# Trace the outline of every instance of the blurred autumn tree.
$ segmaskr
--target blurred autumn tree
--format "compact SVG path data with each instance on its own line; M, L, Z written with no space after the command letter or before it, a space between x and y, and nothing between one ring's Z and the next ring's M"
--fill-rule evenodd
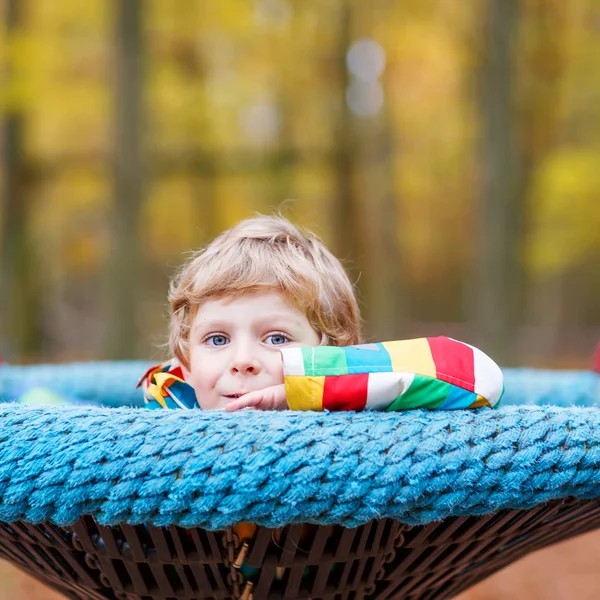
M3 339L9 353L19 356L27 356L36 350L41 334L39 288L37 283L29 227L29 205L27 171L24 156L24 114L17 98L7 94L5 98L5 117L2 124L2 181L1 200L2 229L0 241L0 268L3 294L0 303L4 317ZM20 26L21 6L17 0L8 0L4 7L3 24L8 35L14 35ZM16 67L10 64L6 66L6 78L17 77Z
M280 207L292 220L315 229L345 262L358 285L369 339L444 333L477 343L505 364L584 364L600 332L600 235L600 173L596 166L600 142L600 80L594 75L600 64L600 0L488 0L484 2L360 0L222 0L213 4L189 0L86 0L1 0L3 25L0 35L1 190L2 354L12 361L162 356L156 344L164 339L167 280L186 253L243 217Z

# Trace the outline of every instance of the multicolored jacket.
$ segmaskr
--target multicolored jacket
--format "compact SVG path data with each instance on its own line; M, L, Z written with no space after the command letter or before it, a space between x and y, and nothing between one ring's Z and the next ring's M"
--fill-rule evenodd
M504 392L502 371L494 361L477 348L447 337L440 336L342 347L326 346L281 349L287 400L291 410L336 411L353 411L370 410L397 411L417 408L447 410L497 406ZM178 361L174 359L150 368L140 380L148 408L189 409L199 408L193 388L186 382Z

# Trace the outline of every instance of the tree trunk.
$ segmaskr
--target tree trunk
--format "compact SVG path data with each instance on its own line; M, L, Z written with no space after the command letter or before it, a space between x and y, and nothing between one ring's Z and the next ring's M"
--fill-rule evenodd
M35 271L33 246L29 237L27 222L28 210L26 194L26 179L23 155L23 117L16 108L11 108L6 116L1 130L2 142L2 154L3 186L0 197L2 218L1 222L2 230L0 234L1 251L0 255L2 327L0 354L5 360L18 361L36 359L39 354L42 335L41 328L41 316ZM20 0L8 0L5 4L4 24L9 35L18 25L20 18Z
M339 100L336 127L335 126L336 148L334 155L334 169L336 184L336 190L332 206L331 217L333 237L333 251L345 263L354 279L358 278L361 258L358 254L359 242L357 234L357 200L352 179L353 179L355 158L354 151L353 119L346 104L346 92L349 80L346 64L346 54L351 43L352 27L352 9L351 0L342 0L340 7L339 38L336 53L336 78L335 83Z
M142 53L141 0L117 0L116 35L116 55L115 140L113 172L114 183L113 242L109 269L107 351L111 359L122 359L136 357L139 334L136 319L140 309L144 276L140 249L139 218L142 199L143 175L141 140L142 114Z
M515 145L513 100L514 68L513 46L518 24L518 0L487 0L487 22L483 31L484 41L484 59L481 77L480 110L482 130L481 144L482 180L480 214L478 229L479 239L475 281L470 296L473 300L477 343L504 365L516 362L514 331L518 312L520 276L520 255L522 244L523 197L519 192L519 167Z
M407 306L403 282L401 259L397 242L399 225L396 195L394 191L393 143L388 108L384 105L381 115L371 118L361 126L361 163L363 167L361 217L364 260L364 273L362 278L365 300L364 316L368 324L367 329L370 337L377 340L390 340L402 336L407 319Z

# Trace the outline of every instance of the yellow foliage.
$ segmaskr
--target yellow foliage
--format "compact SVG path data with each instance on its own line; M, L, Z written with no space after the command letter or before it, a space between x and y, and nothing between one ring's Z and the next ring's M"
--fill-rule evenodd
M35 200L30 227L38 246L39 254L44 263L43 271L48 278L63 277L68 273L72 275L81 274L91 275L101 269L107 257L109 248L108 223L111 195L109 180L104 172L85 169L72 169L64 172L46 184L43 191Z
M147 181L148 196L142 211L143 228L152 244L147 253L160 263L202 242L206 237L259 209L266 211L291 197L299 221L330 231L329 200L337 193L335 168L343 90L342 3L313 0L221 0L217 2L152 0L142 3L144 124L143 147L149 166L166 157ZM414 278L436 278L440 257L460 263L473 248L463 229L469 227L469 210L476 194L473 164L477 162L478 115L474 111L474 87L482 8L449 0L407 0L401 3L352 2L351 40L370 36L381 43L387 55L383 79L392 155L389 159L390 193L397 197L402 246ZM113 139L115 22L117 4L102 0L25 2L23 25L11 34L0 33L0 62L12 75L0 90L0 110L18 110L26 115L26 155L50 165L49 174L42 170L35 227L48 232L44 240L75 269L96 268L106 254L105 233L92 232L88 250L73 231L91 215L107 215L111 173L93 171L98 164L110 165ZM530 206L534 226L526 246L528 264L535 273L555 272L579 261L598 248L599 219L595 203L600 187L592 149L555 152L535 174ZM563 95L558 100L561 125L567 132L578 114L595 114L600 80L588 77L600 54L593 16L596 0L572 0L560 39L566 39ZM302 155L295 165L271 168L260 153L291 149ZM534 2L526 2L523 9L524 36L530 33ZM355 147L357 163L381 160L367 156L359 141ZM76 173L67 163L73 158L89 162ZM592 148L598 128L589 127L587 144ZM360 192L362 203L369 205L369 189ZM215 203L214 214L203 208ZM366 121L364 131L376 126ZM56 232L69 231L62 240ZM92 228L82 225L83 236Z
M526 258L528 266L533 272L542 275L552 275L581 261L585 258L600 251L600 170L598 166L598 148L588 149L566 149L557 151L547 159L537 172L533 185L531 199L532 228L526 247Z
M193 182L188 177L174 176L159 182L149 190L149 196L142 208L140 218L143 247L147 257L161 264L199 246L208 234L206 221L201 207L203 194L207 193L204 186L195 187Z
M239 174L232 174L227 177L219 179L215 184L215 194L214 199L216 207L215 224L218 231L223 230L230 227L238 221L252 216L256 211L264 208L265 198L257 184L257 174L252 177Z

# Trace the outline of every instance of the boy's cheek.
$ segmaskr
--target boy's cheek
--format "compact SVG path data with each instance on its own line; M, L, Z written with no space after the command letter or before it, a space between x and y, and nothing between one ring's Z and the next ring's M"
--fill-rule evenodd
M277 383L284 383L284 369L283 356L281 352L277 352L277 359L276 363L274 367L274 372L277 377Z

